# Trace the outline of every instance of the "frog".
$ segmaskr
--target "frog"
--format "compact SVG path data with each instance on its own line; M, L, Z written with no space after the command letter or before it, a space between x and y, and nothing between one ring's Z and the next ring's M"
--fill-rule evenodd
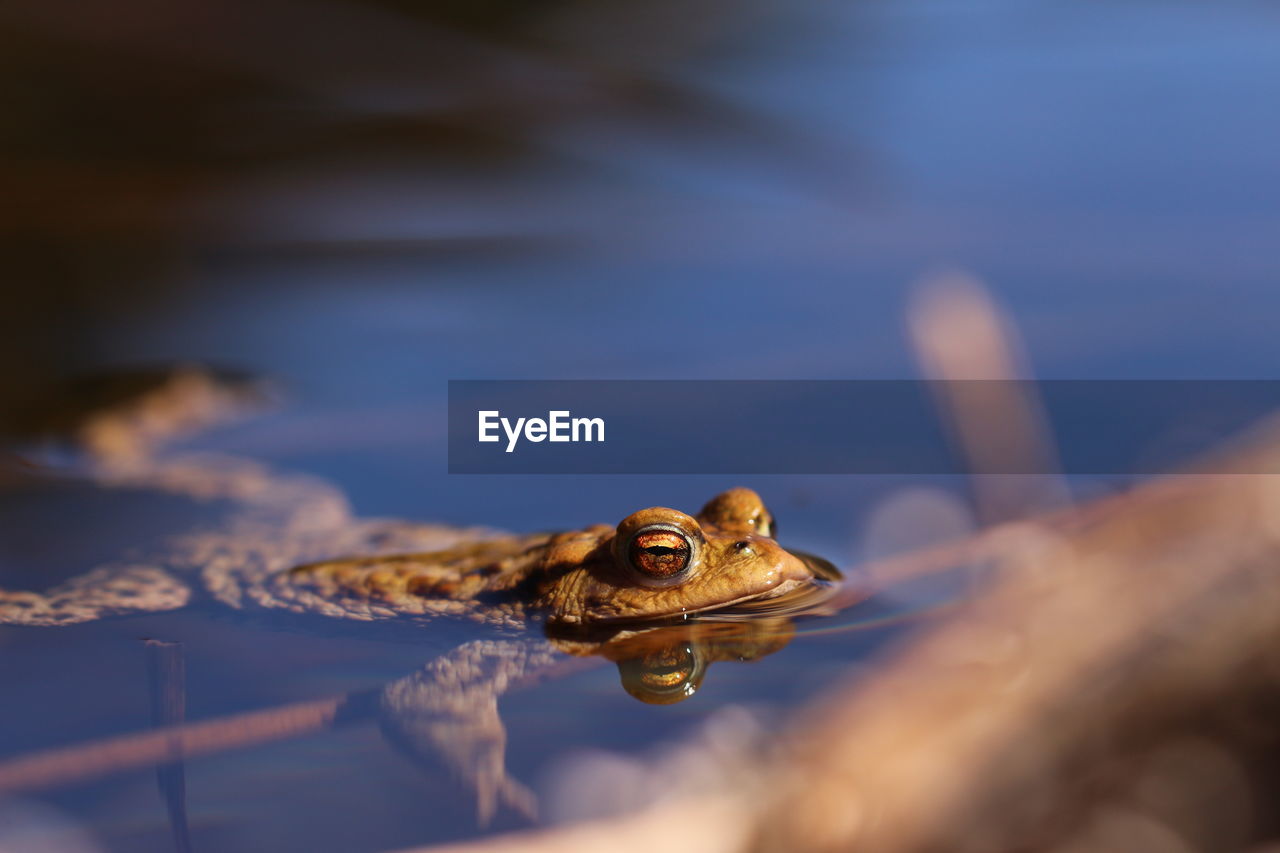
M599 657L617 664L624 690L651 705L683 701L697 692L709 664L721 659L750 660L778 650L790 636L788 617L745 618L750 607L835 587L841 574L826 560L779 545L775 518L757 492L740 486L720 492L692 514L662 505L635 510L615 524L595 524L561 532L513 534L486 528L357 516L339 488L315 476L279 471L257 461L226 455L164 452L174 440L232 418L258 397L256 385L201 367L185 366L134 382L64 430L80 459L76 474L105 489L152 490L224 507L218 522L171 536L154 551L110 561L43 592L0 588L0 624L45 627L177 609L202 596L240 611L420 626L440 618L467 619L493 629L495 634L448 651L381 690L380 720L388 739L418 761L441 756L475 793L480 823L490 820L500 803L532 817L534 796L505 772L505 734L496 701L513 685L568 657Z

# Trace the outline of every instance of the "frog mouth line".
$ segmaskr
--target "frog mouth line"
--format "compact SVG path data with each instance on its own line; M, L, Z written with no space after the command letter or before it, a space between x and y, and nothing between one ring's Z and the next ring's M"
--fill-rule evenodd
M790 578L764 592L690 611L685 614L734 620L764 613L792 613L797 615L814 610L832 597L844 579L843 573L831 562L804 551L787 549L788 553L802 562L812 575L806 578ZM786 600L787 604L780 607L780 600Z
M686 611L690 614L701 614L729 610L739 605L755 602L761 602L777 599L789 595L799 589L808 587L815 582L810 579L789 579L762 593L747 595L740 598L694 610Z
M798 615L808 612L816 612L817 607L832 597L840 585L820 577L802 579L789 579L764 592L745 595L735 599L702 607L664 614L655 614L649 617L617 620L617 622L649 625L679 622L694 618L710 621L742 621L770 614L788 613Z
M828 615L835 611L828 604L842 587L840 583L820 578L816 578L806 581L787 581L772 590L760 595L745 597L739 600L697 612L698 618L705 621L745 621L766 616L787 616Z

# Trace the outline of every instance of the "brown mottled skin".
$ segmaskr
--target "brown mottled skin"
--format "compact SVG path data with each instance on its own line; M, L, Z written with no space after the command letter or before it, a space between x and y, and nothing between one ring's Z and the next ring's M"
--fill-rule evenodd
M485 621L508 622L536 616L554 627L585 626L683 616L765 596L781 594L814 577L804 563L772 540L773 521L756 492L739 488L717 495L694 517L673 509L654 507L631 514L615 528L600 524L577 531L489 540L437 552L359 557L306 564L273 576L265 585L278 606L303 610L316 600L362 612L373 602L389 615L399 612L409 616L431 615L430 602L450 603L448 611ZM670 541L672 528L693 544L683 575L657 585L637 570L620 545L638 532L657 525Z

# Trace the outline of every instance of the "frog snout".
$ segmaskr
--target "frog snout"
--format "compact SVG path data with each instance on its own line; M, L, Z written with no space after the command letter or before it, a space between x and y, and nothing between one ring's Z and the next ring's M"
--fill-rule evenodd
M805 562L774 542L753 543L756 548L768 550L767 556L771 565L771 570L769 574L770 587L779 586L788 582L803 582L812 580L814 575Z
M780 582L791 581L808 581L813 579L814 575L805 563L790 553L783 550L784 558L779 574Z

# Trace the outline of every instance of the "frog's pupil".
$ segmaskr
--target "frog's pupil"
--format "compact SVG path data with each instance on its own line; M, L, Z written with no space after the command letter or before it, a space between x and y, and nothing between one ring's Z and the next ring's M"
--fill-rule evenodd
M688 565L690 549L688 544L681 535L668 531L662 531L638 537L632 544L632 561L637 569L647 575L657 578L670 578L682 572Z

